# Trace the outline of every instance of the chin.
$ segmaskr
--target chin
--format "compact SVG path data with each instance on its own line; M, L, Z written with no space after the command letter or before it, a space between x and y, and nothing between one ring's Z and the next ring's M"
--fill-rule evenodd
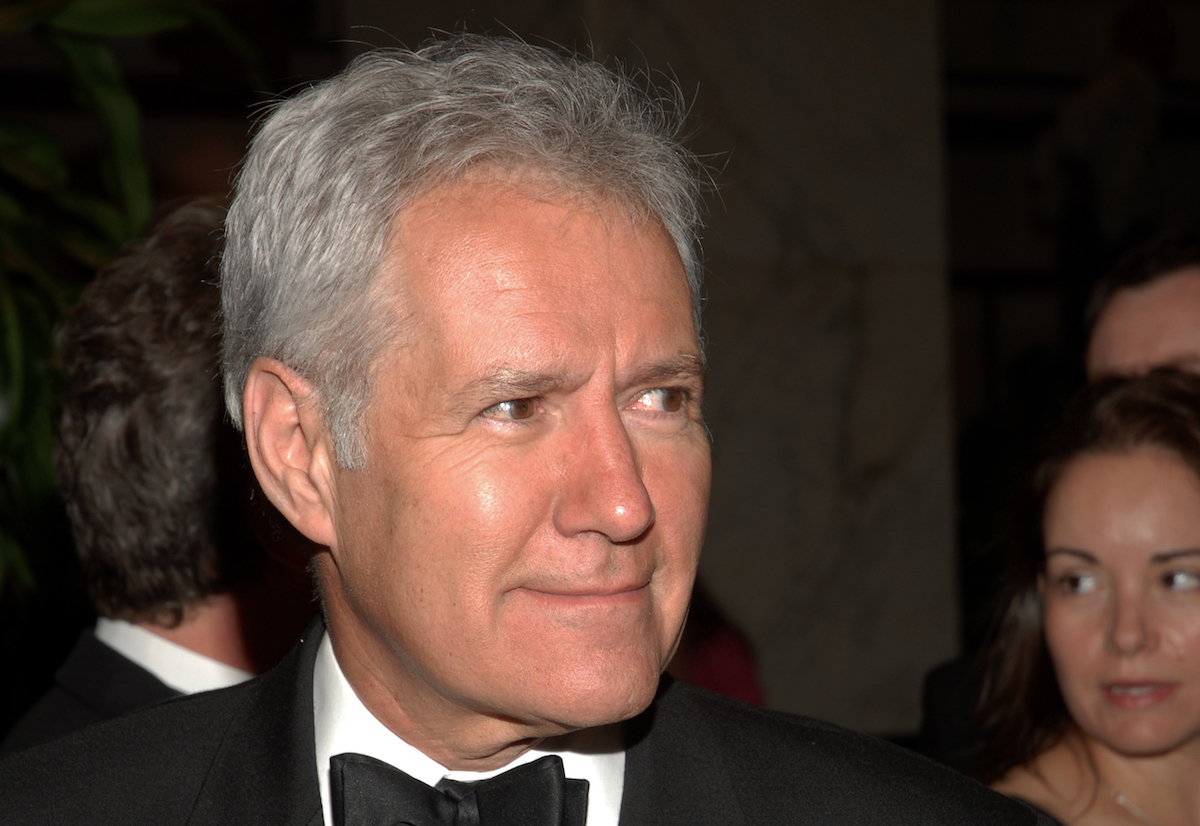
M588 669L564 675L557 682L557 690L547 696L544 717L570 730L589 728L619 722L636 716L649 706L658 689L659 670L640 668L628 670Z
M1198 735L1193 732L1166 731L1156 726L1137 726L1108 733L1108 736L1097 737L1109 748L1121 754L1132 757L1149 757L1169 753L1196 740Z

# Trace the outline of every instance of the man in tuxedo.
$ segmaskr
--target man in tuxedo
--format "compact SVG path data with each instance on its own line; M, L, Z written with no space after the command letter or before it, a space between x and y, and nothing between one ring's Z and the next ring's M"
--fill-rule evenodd
M701 418L704 358L698 339L697 163L677 141L677 110L593 62L508 40L461 36L413 51L366 54L341 75L278 106L254 139L228 219L222 275L225 393L264 491L291 523L321 548L315 561L325 621L309 628L299 648L263 680L161 706L30 752L0 767L0 806L10 822L432 824L735 824L740 823L1035 824L1033 812L895 747L815 721L764 711L660 678L680 636L703 535L710 476L708 435Z
M1156 367L1173 367L1191 372L1200 372L1200 232L1193 230L1174 230L1163 233L1129 252L1094 288L1088 304L1086 322L1090 331L1086 356L1086 368L1089 379L1116 374L1137 374Z
M315 610L303 555L282 539L257 541L251 526L268 526L264 503L248 501L254 485L236 431L225 422L219 378L217 261L224 210L219 204L197 201L173 209L143 238L98 273L57 331L64 378L55 425L54 458L87 591L99 617L94 629L85 630L55 676L54 686L21 718L0 746L0 754L16 751L174 696L234 685L273 666L286 653Z

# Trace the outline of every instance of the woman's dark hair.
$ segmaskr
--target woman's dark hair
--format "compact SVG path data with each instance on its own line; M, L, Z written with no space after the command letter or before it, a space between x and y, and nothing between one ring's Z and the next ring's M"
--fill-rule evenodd
M1023 764L1058 741L1070 722L1043 634L1042 581L1046 563L1041 524L1047 499L1068 464L1082 455L1124 453L1148 446L1164 450L1181 459L1200 479L1200 377L1162 368L1139 378L1113 377L1087 385L1072 398L1057 429L1037 463L1014 523L1010 544L1010 558L999 614L983 663L985 677L976 720L980 746L973 762L977 778L986 783L994 782L1012 768Z

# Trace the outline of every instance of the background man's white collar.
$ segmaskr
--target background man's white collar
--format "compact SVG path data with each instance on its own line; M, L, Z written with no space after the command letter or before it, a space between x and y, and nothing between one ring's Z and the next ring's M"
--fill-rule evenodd
M253 674L218 661L169 640L135 624L122 620L99 618L96 623L95 637L151 673L169 687L185 694L189 694L232 686L250 679Z

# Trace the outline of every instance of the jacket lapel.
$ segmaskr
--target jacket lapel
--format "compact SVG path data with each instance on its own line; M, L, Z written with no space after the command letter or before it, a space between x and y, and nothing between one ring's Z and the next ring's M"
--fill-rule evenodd
M193 826L223 826L230 823L267 823L291 826L320 826L322 818L316 770L312 693L313 670L316 654L325 629L319 618L308 626L298 646L273 670L255 682L241 706L232 715L188 822Z
M189 826L224 826L230 822L283 824L287 826L320 826L323 822L317 781L312 696L312 680L316 654L325 630L319 618L307 628L299 645L273 671L256 680L231 718L188 821ZM627 751L620 826L735 826L746 823L722 760L716 734L680 692L672 691L673 680L664 677L658 696L648 710L626 724Z
M721 756L721 749L715 734L699 711L690 706L680 692L672 690L674 680L664 677L657 697L648 710L626 724L627 744L625 778L619 826L737 826L746 822Z

